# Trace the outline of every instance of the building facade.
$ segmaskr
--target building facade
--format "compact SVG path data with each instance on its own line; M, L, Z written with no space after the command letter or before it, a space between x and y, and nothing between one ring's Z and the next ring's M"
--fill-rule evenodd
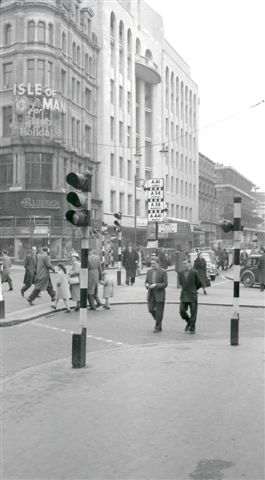
M92 208L93 222L100 225L102 214L102 200L98 184L98 166L96 142L97 128L96 96L97 88L97 58L99 49L93 31L93 11L89 8L81 8L81 2L57 0L51 1L3 0L1 4L0 17L0 48L1 56L0 101L1 109L0 118L0 250L7 248L13 257L23 258L27 249L33 244L38 246L48 244L52 256L61 257L68 254L79 233L67 225L64 217L67 206L65 201L67 189L65 178L68 172L89 170L93 175Z
M236 170L229 166L225 166L221 164L215 164L216 186L217 215L220 220L226 219L232 221L234 217L234 197L241 197L241 223L244 227L243 234L245 247L252 248L256 248L257 246L264 245L265 237L264 238L265 231L262 225L262 218L258 216L256 207L257 205L257 200L253 189L255 185ZM217 230L218 236L217 238L230 245L233 243L233 233L226 234L219 227Z
M98 66L98 114L99 126L98 130L97 157L100 161L99 165L101 190L104 196L104 222L111 227L113 223L113 212L122 211L123 236L127 239L132 238L136 221L137 241L143 244L146 240L147 200L143 187L147 179L156 178L164 178L164 199L170 216L189 220L193 224L198 224L198 88L191 78L189 67L167 42L164 37L162 18L143 1L123 1L97 2L85 1L95 10L94 23L100 52Z
M194 230L195 242L196 246L209 246L215 243L217 236L217 226L218 222L217 213L217 202L215 184L215 162L214 162L201 153L199 153L199 216L200 226L198 231Z

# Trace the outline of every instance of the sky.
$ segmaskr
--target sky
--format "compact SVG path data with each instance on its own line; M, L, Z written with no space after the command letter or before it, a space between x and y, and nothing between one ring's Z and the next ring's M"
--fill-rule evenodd
M190 67L192 80L198 85L200 101L199 118L199 151L216 163L231 166L265 192L265 56L264 52L265 38L264 32L265 18L265 0L145 0L149 5L163 17L165 38Z

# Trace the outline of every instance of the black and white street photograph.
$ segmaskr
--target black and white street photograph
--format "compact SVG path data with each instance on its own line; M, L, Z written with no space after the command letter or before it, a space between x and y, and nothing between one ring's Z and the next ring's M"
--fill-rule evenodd
M0 0L0 480L265 480L265 131L264 1L258 0L25 0Z

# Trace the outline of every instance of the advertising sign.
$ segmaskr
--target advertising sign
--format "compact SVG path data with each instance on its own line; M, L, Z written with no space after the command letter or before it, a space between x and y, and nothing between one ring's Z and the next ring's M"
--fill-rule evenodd
M48 87L44 87L40 84L22 84L14 85L14 112L15 112L11 129L13 135L33 137L45 137L49 139L58 138L62 138L61 119L61 115L66 114L66 107L65 103L55 89Z

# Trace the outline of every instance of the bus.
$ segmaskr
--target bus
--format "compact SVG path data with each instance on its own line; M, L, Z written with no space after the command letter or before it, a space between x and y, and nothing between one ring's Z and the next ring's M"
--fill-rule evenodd
M185 252L190 252L192 248L193 244L193 236L191 226L189 221L175 218L171 217L167 217L161 222L148 222L147 227L147 246L155 246L158 248L179 250Z

